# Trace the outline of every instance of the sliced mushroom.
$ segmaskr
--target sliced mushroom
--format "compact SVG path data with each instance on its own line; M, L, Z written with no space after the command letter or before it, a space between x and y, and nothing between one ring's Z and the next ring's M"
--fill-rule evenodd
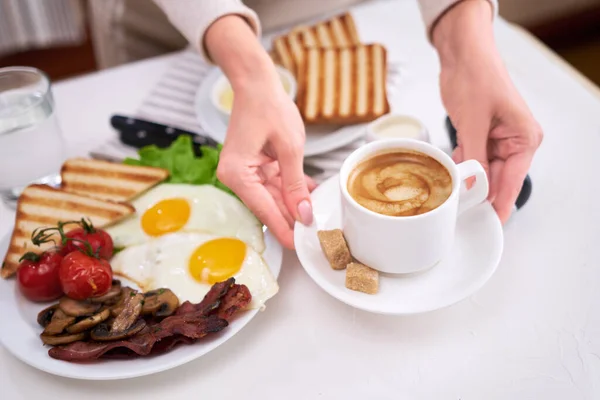
M142 319L138 319L135 323L125 330L119 331L112 331L107 323L102 323L97 325L92 329L91 334L91 338L96 341L111 341L120 340L134 335L138 333L146 327L146 322Z
M50 335L42 334L40 336L44 344L55 346L62 345L78 341L85 339L86 335L85 333L78 333L76 334L66 334L55 336Z
M144 293L144 301L142 311L143 315L151 314L156 317L164 317L172 315L179 305L179 298L169 289L159 289Z
M44 309L38 313L37 320L38 324L45 328L45 327L49 325L51 321L56 309L58 308L58 304L55 304L51 306Z
M121 283L117 280L113 280L112 286L107 293L101 296L92 298L89 299L89 302L93 303L114 304L119 300L122 293Z
M124 308L123 303L115 305L114 306L110 308L111 316L116 318L123 310Z
M104 310L90 317L85 318L66 328L67 332L72 334L77 333L83 332L92 328L102 322L106 321L110 316L110 309L104 309Z
M124 299L124 305L123 309L120 314L116 317L111 328L111 332L118 332L125 331L136 322L141 313L142 309L142 304L144 296L140 293L133 291Z
M101 304L93 304L86 301L79 301L72 299L68 297L64 297L59 301L59 306L62 311L68 315L75 317L80 317L93 315L95 313L101 308Z
M50 323L46 326L43 332L44 335L58 335L62 333L66 327L70 326L75 322L76 318L72 316L66 314L58 307L53 313Z
M129 298L131 295L131 293L136 293L136 291L129 287L123 287L121 291L121 296L117 302L113 305L111 307L111 316L116 317L123 311L124 307L125 300Z

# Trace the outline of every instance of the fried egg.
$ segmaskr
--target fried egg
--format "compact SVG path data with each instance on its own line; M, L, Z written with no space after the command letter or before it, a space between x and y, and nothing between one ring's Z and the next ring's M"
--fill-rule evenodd
M258 220L242 202L233 196L211 185L167 184L160 184L133 200L132 204L136 210L135 214L120 222L106 229L113 239L115 247L126 248L133 245L144 243L151 239L175 232L203 232L223 236L236 237L249 245L258 252L263 253L265 246L262 225Z
M171 289L179 298L181 302L186 301L197 303L202 300L213 284L234 277L237 283L246 285L252 296L251 308L261 308L267 300L277 293L278 285L269 268L259 253L238 238L199 233L172 233L150 240L145 243L129 247L115 255L110 262L114 273L133 281L144 291L162 288Z

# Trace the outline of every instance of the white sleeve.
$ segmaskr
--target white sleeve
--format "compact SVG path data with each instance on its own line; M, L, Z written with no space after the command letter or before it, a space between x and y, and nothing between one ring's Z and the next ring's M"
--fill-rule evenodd
M206 61L211 62L204 45L204 36L208 28L218 19L226 15L239 15L245 19L257 36L261 36L261 29L260 22L257 15L254 11L243 4L241 0L153 0L165 13L171 22L182 34L194 48L196 48Z
M431 39L431 30L439 18L449 9L462 0L419 0L419 4L423 20L426 27L428 39ZM491 5L493 12L494 19L498 13L498 0L487 0Z

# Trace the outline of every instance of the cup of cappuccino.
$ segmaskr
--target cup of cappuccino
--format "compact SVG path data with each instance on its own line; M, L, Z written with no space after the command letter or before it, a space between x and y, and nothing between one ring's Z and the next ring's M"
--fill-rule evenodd
M482 165L473 159L457 164L443 151L423 141L397 138L380 140L366 144L353 152L343 163L340 174L342 217L342 228L351 253L360 262L382 272L393 273L411 273L425 270L434 266L448 254L453 244L457 218L460 213L486 200L489 190L487 177ZM475 176L475 182L468 191L461 191L462 181Z

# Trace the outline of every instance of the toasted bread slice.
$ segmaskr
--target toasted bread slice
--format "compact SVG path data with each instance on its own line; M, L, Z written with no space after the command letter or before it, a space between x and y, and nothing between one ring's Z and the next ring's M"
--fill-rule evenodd
M170 173L166 170L159 168L140 166L134 166L92 159L80 158L66 160L61 169L62 188L69 192L90 196L95 198L117 202L128 201L166 179Z
M273 46L274 51L277 56L277 61L296 76L300 66L303 62L304 52L304 47L313 47L330 48L347 47L361 44L352 15L349 13L344 13L311 26L299 26L293 29L288 33L274 39Z
M39 247L32 245L31 238L33 231L39 228L56 226L59 221L76 221L84 217L89 219L95 227L103 227L113 224L135 212L134 207L128 204L111 202L71 193L45 185L29 185L22 193L18 200L17 207L15 225L12 235L9 249L5 257L0 274L4 278L10 277L17 271L20 259L25 252L32 251L38 253L53 246L52 242L44 244ZM57 234L55 240L58 245L59 241Z
M301 67L298 79L298 87L297 104L305 123L310 124L314 123L325 124L329 123L340 124L347 124L371 121L389 112L390 108L387 96L386 86L387 72L387 57L385 48L378 44L370 44L344 48L305 48L305 60Z

